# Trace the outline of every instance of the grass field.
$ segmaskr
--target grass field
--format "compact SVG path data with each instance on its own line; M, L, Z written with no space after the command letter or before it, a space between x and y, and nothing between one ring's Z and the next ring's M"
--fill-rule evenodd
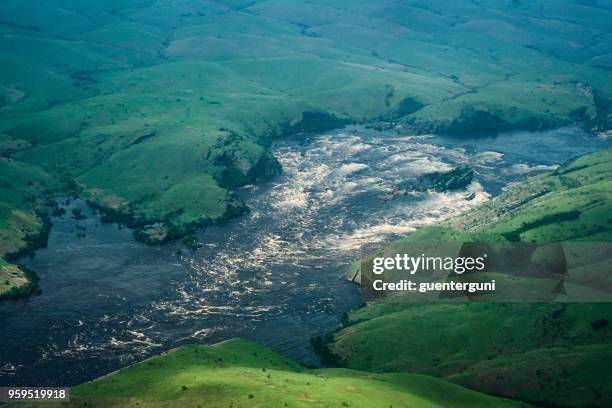
M106 212L107 216L134 227L137 237L149 243L164 242L246 211L236 188L277 174L281 169L268 150L271 141L288 133L325 130L349 121L391 120L413 133L488 134L511 129L543 129L581 121L594 133L612 130L612 7L604 0L481 1L401 0L207 0L82 0L4 0L0 14L0 295L32 285L25 272L6 261L7 256L37 245L44 234L47 197L71 190ZM249 342L234 341L211 347L186 347L73 389L72 406L398 406L441 407L518 406L431 377L386 371L427 373L488 393L550 405L583 407L612 405L610 327L594 323L612 319L609 305L413 305L395 301L369 304L348 316L350 325L334 335L329 346L343 366L372 372L343 369L307 370ZM436 228L421 229L406 240L508 240L513 241L610 240L612 231L610 150L580 159L554 173L533 178L481 207Z
M519 303L425 304L406 302L399 297L371 303L350 313L345 327L330 337L328 347L334 362L350 368L382 372L414 372L437 376L486 393L508 397L546 406L591 407L605 407L612 404L612 326L612 303ZM510 188L498 197L439 226L423 228L385 249L382 253L401 253L402 247L417 242L547 242L570 241L610 242L612 228L612 185L609 178L612 173L612 150L608 149L581 157L562 166L558 170L531 178ZM349 271L349 278L359 281L359 263Z
M138 230L136 236L151 243L173 239L209 223L220 222L244 211L244 205L234 193L235 188L278 173L280 167L268 152L269 141L288 132L315 131L339 126L346 120L357 121L383 117L397 121L413 132L490 133L516 128L536 129L583 121L597 132L610 129L612 89L610 82L612 11L606 2L545 1L540 7L523 1L446 2L438 1L289 1L285 0L217 1L120 0L109 2L90 0L74 3L58 0L6 0L0 12L0 156L14 159L13 172L22 170L21 177L38 177L39 172L68 182L84 198ZM0 247L19 247L32 222L20 227L8 218L31 209L15 197L1 197Z
M612 358L612 333L609 326L595 330L591 324L601 320L612 321L612 306L607 303L580 304L486 303L460 304L420 304L398 301L372 303L350 314L348 326L334 335L331 350L337 354L339 364L350 368L382 372L411 372L436 376L487 393L531 402L536 404L573 407L608 406L612 400L612 374L609 369Z
M424 408L461 407L467 408L492 407L516 407L527 406L520 403L492 397L430 377L412 374L377 374L345 369L307 369L254 343L243 340L235 339L211 346L186 346L153 358L91 382L71 388L71 402L58 406L79 407L85 406L110 408L117 407L331 407L415 407Z

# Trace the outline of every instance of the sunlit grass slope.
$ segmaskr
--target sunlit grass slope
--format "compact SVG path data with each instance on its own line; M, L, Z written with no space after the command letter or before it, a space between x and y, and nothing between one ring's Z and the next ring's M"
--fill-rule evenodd
M345 369L327 369L309 370L278 355L254 343L243 340L231 340L214 346L188 346L177 349L72 389L70 404L60 406L79 407L207 407L417 407L421 408L448 407L476 408L481 407L519 407L524 405L511 401L492 397L440 380L425 376L409 374L377 374Z
M415 304L396 299L369 303L362 308L349 313L346 327L330 337L329 349L339 364L350 368L383 372L414 372L437 376L480 391L550 406L588 407L593 406L605 407L612 404L612 303L569 303L563 304L531 303ZM609 242L612 229L612 150L608 149L581 157L552 172L537 176L511 187L500 196L439 226L420 229L382 252L399 253L403 245L417 242L513 241L530 242L584 241ZM360 279L356 265L349 275Z
M347 120L364 120L381 117L400 121L409 131L458 133L493 132L513 128L543 128L579 121L599 132L610 128L612 91L610 80L612 11L606 2L545 1L539 6L524 1L409 1L391 0L325 1L261 0L249 1L89 0L74 2L58 0L6 0L0 10L0 134L12 149L0 149L1 155L38 167L52 176L74 181L80 195L140 231L137 236L151 243L171 239L212 222L220 222L245 210L235 188L278 173L279 167L267 150L272 138L288 133L321 130L340 126ZM2 204L16 211L27 208L10 199ZM14 242L19 241L27 232L16 230Z

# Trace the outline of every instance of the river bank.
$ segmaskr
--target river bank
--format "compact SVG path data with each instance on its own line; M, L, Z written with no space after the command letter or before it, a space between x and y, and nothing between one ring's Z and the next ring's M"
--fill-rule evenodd
M192 251L177 242L150 247L134 240L131 230L115 224L105 224L84 202L77 200L62 203L65 215L53 217L48 247L21 261L40 275L41 296L0 304L1 322L7 334L2 340L0 383L6 384L77 384L176 346L192 343L211 343L234 337L246 337L311 367L321 363L309 340L342 326L342 315L363 302L356 286L343 279L343 272L352 261L420 227L432 224L475 206L498 194L508 183L545 170L597 145L591 136L572 128L534 134L528 132L471 141L422 136L405 136L398 132L351 127L343 130L279 141L272 149L285 171L274 179L242 188L239 192L252 211L223 226L211 226L194 235L203 246ZM429 172L446 171L469 163L474 170L474 179L466 189L450 192L416 191L386 203L377 197L394 190L397 185ZM73 210L79 210L82 217L73 217ZM29 353L22 352L26 338Z

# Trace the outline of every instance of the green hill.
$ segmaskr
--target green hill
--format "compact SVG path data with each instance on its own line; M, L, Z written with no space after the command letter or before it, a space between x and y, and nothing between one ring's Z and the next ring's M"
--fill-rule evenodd
M591 154L585 155L563 165L556 171L544 173L508 187L502 194L483 204L454 218L450 219L435 226L422 228L382 250L382 254L396 253L402 251L402 246L420 242L535 242L539 243L556 242L612 242L612 149L606 149ZM357 261L347 272L347 278L357 283L360 279L360 265Z
M0 157L0 214L0 299L15 297L33 292L37 287L35 274L11 263L6 260L12 260L32 249L39 247L46 243L48 228L47 217L39 210L48 207L44 197L57 192L61 187L61 183L53 176L36 166L14 160L10 158Z
M348 314L346 327L329 337L328 352L334 362L350 368L382 372L413 372L437 376L480 391L548 406L603 407L612 405L612 326L612 303L523 303L421 304L402 301L401 297L370 303ZM560 167L557 171L537 176L511 187L500 196L439 226L421 229L385 249L381 253L399 253L403 245L426 241L470 242L512 241L539 242L574 241L609 242L612 229L612 150L608 149L581 157ZM349 272L349 278L359 280L359 267L357 263Z
M608 406L612 400L612 374L609 368L612 361L612 331L609 326L596 329L598 321L612 321L612 305L605 303L583 304L482 303L464 304L419 304L397 301L373 303L350 313L347 326L335 334L329 347L336 357L336 363L350 368L380 372L408 372L432 375L487 393L544 405L573 407Z
M379 0L289 1L284 0L216 1L118 0L114 1L6 0L0 14L0 155L68 182L84 198L104 210L109 218L122 221L137 230L137 237L151 243L166 241L243 212L246 207L233 191L238 187L278 173L280 168L267 149L273 139L288 133L325 130L353 121L383 118L399 122L411 132L490 133L519 128L539 129L581 121L596 132L610 130L612 87L610 82L612 11L603 1L547 1L538 6L524 1L420 1ZM6 211L0 215L3 246L20 246L27 229L8 229ZM28 210L28 204L2 197L2 204L12 212Z
M235 339L211 346L185 346L71 389L71 403L58 406L79 407L83 406L111 408L116 407L362 407L460 407L468 408L489 407L520 407L525 405L512 401L495 398L426 376L410 374L376 374L344 369L327 369L309 370L254 343Z

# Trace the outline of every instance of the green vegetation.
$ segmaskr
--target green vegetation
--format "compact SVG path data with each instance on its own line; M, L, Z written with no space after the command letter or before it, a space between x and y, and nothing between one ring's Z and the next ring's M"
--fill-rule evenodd
M5 256L19 252L29 245L33 245L39 238L37 236L44 227L44 214L36 213L38 209L44 208L47 204L44 198L58 189L60 185L56 179L39 168L32 165L7 158L0 157L0 173L3 177L0 181L0 256Z
M510 186L500 195L474 209L459 215L436 226L422 228L382 250L383 254L401 252L402 245L420 242L535 242L539 243L556 242L612 242L612 181L609 176L612 172L612 149L607 149L583 156L561 166L558 170L532 177L523 182ZM347 278L359 282L359 263L355 263L347 272Z
M0 295L10 297L35 291L35 276L7 261L45 243L50 195L71 190L103 211L107 220L117 220L134 228L136 237L152 245L187 235L203 225L222 222L247 210L235 189L277 174L282 170L267 148L274 139L291 133L314 132L375 118L397 122L407 131L419 133L488 134L513 129L543 129L581 121L593 132L609 132L612 127L612 10L605 1L544 0L539 2L509 1L288 0L220 1L119 0L115 1L6 0L0 12ZM349 314L348 326L330 338L329 352L345 366L379 373L339 369L307 370L249 342L233 341L212 347L188 346L73 389L72 406L182 406L186 404L272 406L519 406L438 380L415 374L385 374L380 372L418 372L433 375L485 392L549 405L570 406L612 405L611 305L436 304L421 305L382 300ZM551 174L539 176L512 188L487 204L438 226L417 231L402 242L476 240L546 242L563 240L608 241L612 238L611 150L580 158ZM351 279L359 279L358 264L351 269ZM195 248L199 243L188 237L184 244Z
M349 313L344 328L327 339L325 354L332 364L348 368L307 369L250 342L234 340L213 346L189 346L180 348L72 389L72 399L68 406L116 407L129 405L152 406L382 406L457 407L520 406L520 403L499 399L460 387L464 386L485 393L547 406L608 406L612 401L612 347L612 305L608 303L434 303L426 304L403 302L396 297L372 303ZM537 237L541 240L599 240L607 234L609 211L598 207L609 205L612 191L608 180L612 165L612 149L584 156L564 165L554 172L537 176L513 186L497 198L438 227L425 228L394 244L395 251L407 242L489 240L506 241L510 238ZM351 273L358 273L359 265L355 264ZM194 238L185 238L187 246ZM562 230L553 228L563 223Z
M596 330L592 325L599 320L612 321L612 307L609 303L577 304L514 303L420 304L398 300L372 303L349 314L347 327L334 335L329 346L339 365L356 369L383 372L409 372L433 375L483 392L545 405L577 407L598 406L609 406L612 401L612 374L609 369L612 359L612 331L608 325Z
M30 252L39 247L46 245L47 234L50 226L47 219L47 213L41 210L50 206L45 201L46 196L50 195L60 187L59 181L38 167L0 156L0 173L2 177L0 181L0 299L16 297L34 292L37 288L37 277L33 272L7 262Z
M326 369L310 370L296 364L256 344L243 340L232 340L212 346L188 346L177 349L71 389L71 400L69 404L58 406L79 407L85 406L107 408L133 406L160 407L184 407L188 406L211 407L363 407L385 406L402 407L463 407L467 408L490 407L520 407L525 405L516 402L495 398L426 376L411 374L376 374L344 369Z
M510 188L501 195L476 209L449 221L447 226L453 230L468 233L474 232L503 237L510 241L535 242L579 241L598 242L612 242L612 181L610 177L612 173L612 149L607 149L584 156L562 166L556 171L531 178L526 181Z
M11 157L24 178L41 174L75 183L73 189L104 212L108 220L118 220L136 229L136 237L153 244L187 235L200 226L224 221L247 210L234 189L278 173L281 169L267 149L273 138L291 133L327 130L349 122L380 118L395 121L414 132L488 133L517 128L537 129L581 121L598 133L610 129L612 86L610 82L612 11L601 1L546 1L539 6L527 2L489 0L481 2L337 0L308 2L277 0L191 2L123 0L113 1L8 0L0 13L0 157ZM29 233L34 221L17 223L6 218L30 209L19 200L2 197L0 218L3 246L11 246Z
M580 304L517 303L425 304L405 302L400 297L370 303L348 315L346 327L329 337L327 353L330 360L350 368L381 372L414 372L437 376L479 391L549 406L567 406L571 407L610 406L612 402L612 336L612 303ZM612 148L581 157L560 167L557 171L540 175L512 186L498 197L439 226L424 228L384 249L383 253L401 253L402 245L419 242L505 242L610 241L612 232ZM359 280L359 266L357 262L348 273L350 279Z
M0 258L0 299L12 299L31 294L32 293L38 290L37 284L38 278L36 274L29 270L7 262L4 259Z

